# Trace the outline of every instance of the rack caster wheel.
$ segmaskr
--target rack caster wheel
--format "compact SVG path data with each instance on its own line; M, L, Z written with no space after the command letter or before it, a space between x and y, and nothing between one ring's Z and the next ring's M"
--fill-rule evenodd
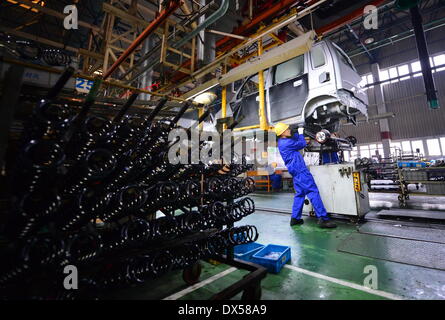
M310 217L316 217L315 211L310 211L309 214Z
M360 220L360 218L358 217L352 217L349 219L351 223L355 224L359 224L358 223Z
M200 263L199 262L183 270L183 279L187 285L193 285L199 282L200 274L201 276L202 267Z
M242 295L241 300L248 301L256 300L260 300L262 295L262 289L260 284L256 284L249 287L244 290Z

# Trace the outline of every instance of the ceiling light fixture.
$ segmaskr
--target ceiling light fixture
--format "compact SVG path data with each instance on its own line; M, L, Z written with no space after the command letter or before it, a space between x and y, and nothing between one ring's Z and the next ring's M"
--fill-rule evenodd
M193 100L194 102L199 104L208 105L212 103L217 97L217 96L214 92L210 91L207 91L196 96Z

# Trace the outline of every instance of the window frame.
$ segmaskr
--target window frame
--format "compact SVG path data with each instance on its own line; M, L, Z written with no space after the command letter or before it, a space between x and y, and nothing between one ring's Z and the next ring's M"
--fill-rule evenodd
M421 66L419 60L412 60L404 63L399 64L380 70L379 75L379 83L383 86L389 83L394 83L399 82L413 78L416 78L422 76L422 71ZM436 63L437 57L443 57L440 59L444 59L444 63L445 61L445 52L441 52L430 56L429 59L432 70L433 73L445 71L445 63L440 64ZM369 76L372 76L372 73L369 73L362 75L359 75L366 78L365 86L369 88L374 86L376 83L374 78L371 83ZM395 68L398 76L395 78L390 76L390 70ZM401 75L400 68L406 68L407 66L409 73ZM388 79L382 80L382 74L387 75ZM413 68L416 67L416 70Z
M310 56L311 64L312 69L317 69L327 65L327 59L326 54L324 49L323 44L319 44L321 45L314 46L313 49L321 50L321 51L323 55L323 64L318 66L315 66L313 55L312 49L310 52Z
M283 62L275 66L274 67L273 72L273 76L272 80L273 85L278 85L305 74L305 69L306 63L305 58L305 54L303 54ZM290 61L301 57L302 58L302 62L303 64L302 68L302 72L298 74L293 77L287 79L281 82L277 82L276 78L277 74L277 71L280 66Z

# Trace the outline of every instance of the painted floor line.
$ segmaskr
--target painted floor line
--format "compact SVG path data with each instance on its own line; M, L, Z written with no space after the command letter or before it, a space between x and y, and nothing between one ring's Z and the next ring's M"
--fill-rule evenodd
M286 268L314 277L331 282L344 286L369 293L375 295L387 298L393 300L404 300L404 298L400 296L383 291L373 289L363 286L350 282L331 277L317 273L304 269L291 265L285 265Z
M211 277L203 281L191 286L186 288L163 299L164 300L177 300L191 292L192 292L225 276L237 270L237 268L233 267L230 268Z

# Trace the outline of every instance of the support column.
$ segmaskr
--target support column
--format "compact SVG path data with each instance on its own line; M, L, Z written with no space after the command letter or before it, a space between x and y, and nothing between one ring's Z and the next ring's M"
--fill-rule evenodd
M419 60L421 65L423 78L426 91L427 100L429 108L434 109L438 109L439 105L437 93L431 68L429 58L429 53L422 21L422 17L418 6L416 5L410 9L414 30L419 57Z
M141 86L143 89L151 91L151 89L147 88L153 84L153 69L151 68L150 70L144 73L141 79ZM145 41L143 45L142 52L143 56L153 49L154 45L153 36L149 36ZM151 95L145 93L141 95L141 100L150 100ZM143 61L143 68L147 67L148 65L148 60Z
M205 34L205 30L203 30L199 32L199 36L197 38L197 52L198 70L203 64L203 62L205 58L205 40L206 36ZM199 25L203 24L206 18L205 14L199 17ZM200 0L200 4L201 6L205 6L206 4L206 0Z
M377 106L377 113L382 114L387 113L387 109L386 105L382 85L378 82L380 82L380 76L379 78L380 70L378 62L371 65L372 74L374 80L377 84L374 87L374 94ZM379 124L381 140L383 145L384 155L385 158L389 157L391 153L390 148L391 136L388 119L380 119Z
M25 71L24 67L12 65L6 72L3 80L3 93L0 97L0 171L3 170L4 163L4 158L8 147L9 131L14 118L14 114L17 108L17 104L19 100L20 93L23 81L23 75Z
M268 130L268 126L265 108L266 110L265 101L265 86L264 71L262 70L258 73L259 91L259 117L260 129L265 131ZM261 38L258 42L258 57L260 57L263 53L263 44Z

